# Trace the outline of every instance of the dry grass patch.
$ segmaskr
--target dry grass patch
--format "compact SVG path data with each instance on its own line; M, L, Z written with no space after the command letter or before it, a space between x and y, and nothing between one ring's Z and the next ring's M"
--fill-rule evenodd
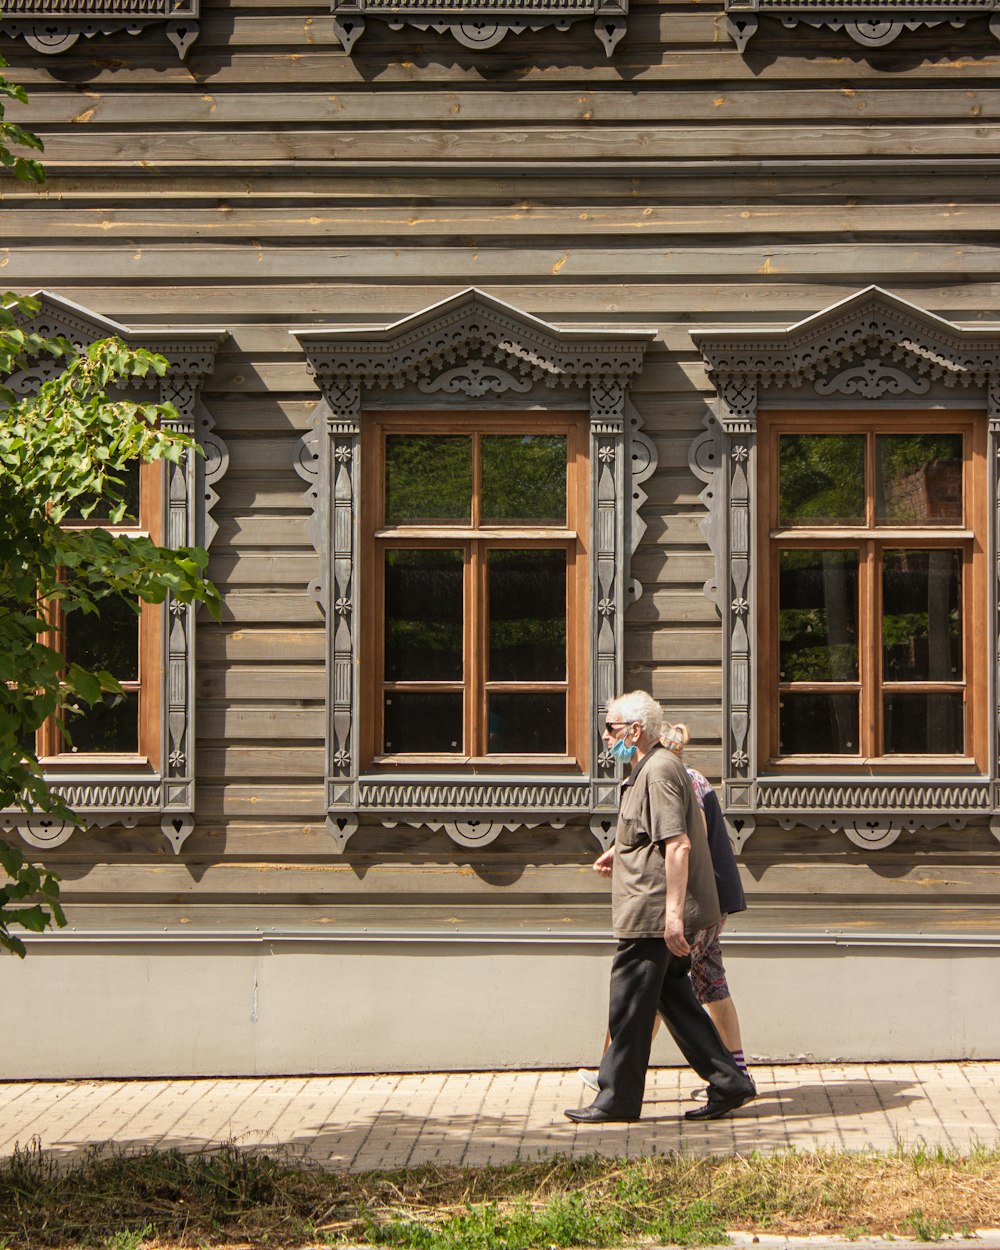
M535 1248L648 1244L721 1245L726 1229L783 1234L894 1235L929 1239L973 1229L1000 1226L1000 1147L984 1148L965 1156L921 1151L852 1154L788 1152L717 1158L665 1155L631 1161L563 1158L482 1169L425 1166L391 1173L328 1174L286 1158L230 1146L204 1153L94 1151L72 1166L61 1166L35 1146L0 1164L0 1250L61 1250L70 1247L122 1250L208 1247L400 1246L406 1250L531 1250Z

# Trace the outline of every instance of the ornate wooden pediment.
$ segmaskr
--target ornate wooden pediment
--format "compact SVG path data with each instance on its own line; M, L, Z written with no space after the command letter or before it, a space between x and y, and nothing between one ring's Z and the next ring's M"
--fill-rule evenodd
M984 388L1000 368L1000 328L961 328L874 285L782 331L747 329L694 335L711 379L725 405L720 417L729 430L753 426L760 390L809 391L808 402L839 395L865 401L927 394L934 383L947 388Z

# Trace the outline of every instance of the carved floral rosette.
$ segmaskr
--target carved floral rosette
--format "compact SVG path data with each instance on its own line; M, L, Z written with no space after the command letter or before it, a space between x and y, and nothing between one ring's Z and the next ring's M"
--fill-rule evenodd
M218 498L215 487L229 466L225 443L214 432L214 420L199 399L200 385L212 371L216 353L226 331L216 330L135 331L51 293L39 292L40 309L19 322L26 332L69 339L78 348L111 336L166 357L171 365L162 379L154 374L132 380L133 391L154 390L156 402L173 404L177 415L166 425L195 439L205 455L190 450L178 463L165 464L164 529L167 546L209 546L218 528L210 513ZM164 650L161 667L161 758L151 762L155 775L140 777L96 768L90 773L52 778L54 791L61 794L86 828L96 824L134 825L139 817L160 818L160 827L176 853L194 828L195 613L168 594L165 604ZM5 382L15 393L28 394L62 370L60 359L41 355L28 368ZM8 828L17 828L30 843L41 815L6 809L0 816ZM73 826L67 826L60 841L70 836ZM47 835L44 845L57 845Z
M598 840L606 836L600 822L617 809L619 776L596 731L596 714L619 688L623 672L623 618L628 602L642 592L628 573L631 556L645 527L638 513L646 497L640 486L655 469L655 450L626 394L629 383L638 372L653 330L557 329L478 290L471 289L384 328L296 331L323 394L295 467L309 485L310 536L321 557L321 575L309 588L326 615L328 644L327 825L337 850L341 852L363 816L442 828L461 846L482 845L510 826L590 819ZM362 422L366 411L400 405L436 413L508 407L589 409L591 468L591 635L590 716L594 768L588 777L441 776L362 776L359 770L357 589L354 574L360 524L358 500Z
M21 37L34 50L46 55L55 55L68 51L83 37L108 36L123 32L135 36L152 26L165 24L167 36L182 61L198 37L200 0L6 0L0 11L0 33L14 38Z
M995 508L991 533L991 618L995 623L1000 599L1000 498L997 467L1000 429L1000 329L961 328L877 287L870 287L785 330L746 328L694 335L718 396L689 452L690 468L705 485L700 497L708 513L700 525L715 558L715 572L703 589L723 617L724 671L723 742L723 806L731 838L739 848L753 832L757 819L773 820L786 828L802 826L843 831L855 844L873 849L890 845L903 829L960 826L985 817L1000 838L1000 795L997 788L1000 660L994 623L993 721L988 778L947 778L921 785L885 778L872 785L841 777L778 778L760 774L755 731L756 571L752 520L756 514L756 437L758 404L783 404L820 411L857 406L859 399L872 409L941 404L960 394L965 404L986 410L989 430L990 497Z

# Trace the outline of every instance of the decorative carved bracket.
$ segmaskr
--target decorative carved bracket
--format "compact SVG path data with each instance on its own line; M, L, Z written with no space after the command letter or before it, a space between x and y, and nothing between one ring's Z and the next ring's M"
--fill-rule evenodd
M991 599L995 619L1000 591L1000 333L996 328L961 328L877 287L870 287L787 329L721 331L694 336L718 396L689 452L690 469L705 485L700 497L708 513L700 524L715 558L715 573L703 588L724 621L724 808L731 837L739 820L738 836L745 842L760 815L773 814L789 829L797 823L841 829L861 846L888 846L903 827L935 827L965 811L987 812L1000 806L981 779L943 779L941 784L914 785L891 796L885 784L861 788L853 778L811 778L800 784L759 776L755 730L755 560L751 523L756 507L756 429L758 404L771 400L822 411L856 404L859 397L873 409L940 401L950 391L964 391L987 410L990 444L990 487L994 513L991 553L993 564ZM993 726L1000 726L1000 652L996 651ZM990 754L990 776L997 776L998 744L995 727Z
M123 31L134 36L157 24L166 24L166 33L182 61L198 37L200 0L6 0L1 11L0 32L10 37L21 37L35 51L48 55L55 55L71 49L82 36L91 39L98 35L112 35Z
M509 35L550 26L565 32L575 23L590 19L609 59L626 32L629 0L500 0L496 3L459 3L439 0L331 0L335 34L348 55L366 28L366 19L384 20L393 31L409 26L451 36L462 45L475 51L492 49Z
M20 812L2 811L0 815L0 827L5 831L16 831L24 842L36 849L53 849L65 843L78 828L105 827L112 825L133 828L137 823L138 816L133 814L123 817L116 814L91 814L78 823L62 820L43 812Z
M348 822L333 835L341 850L361 813L438 825L481 843L484 821L500 830L511 823L554 822L617 809L618 774L596 734L597 711L619 689L623 671L623 617L630 598L637 598L642 588L629 577L629 560L645 527L638 512L646 497L640 486L655 469L655 450L627 396L628 384L638 372L653 330L558 329L478 290L470 289L410 317L379 328L302 331L296 333L323 393L295 466L308 485L311 539L321 556L321 575L309 588L327 616L328 668L327 798L329 816ZM594 776L520 779L507 776L362 777L359 772L357 587L354 572L359 540L359 484L362 422L366 410L393 403L437 413L450 407L462 411L509 397L513 405L589 408L591 437L591 634L593 645L589 714L593 730ZM477 821L475 836L461 830Z
M382 825L387 828L395 828L401 823L413 828L425 827L433 832L444 831L453 842L466 849L482 848L494 842L504 830L513 831L520 828L537 828L543 821L517 819L499 820L471 817L465 820L443 821L419 817L405 820L382 820ZM561 828L565 821L548 818L544 822L548 827Z
M856 817L843 813L829 813L822 815L798 815L780 818L778 822L783 829L790 830L804 826L816 829L824 828L832 832L843 832L850 842L861 849L870 850L880 850L891 846L904 830L913 831L920 829L932 830L946 825L953 829L963 829L967 823L966 817L956 817L925 815L913 815L902 813L871 818Z
M760 17L779 19L786 28L793 28L800 23L815 27L823 26L838 32L842 31L856 43L870 49L883 47L895 41L904 31L947 24L963 28L970 19L989 16L989 28L994 37L1000 39L1000 16L998 0L930 0L924 3L893 0L785 0L726 0L725 8L728 32L742 54L758 29Z
M214 421L199 399L201 383L213 371L216 352L227 332L219 330L177 329L136 331L44 290L35 294L41 305L38 311L18 320L25 332L69 339L78 348L111 336L165 356L171 364L163 379L153 374L132 381L135 391L154 390L157 401L175 405L177 416L169 425L197 439L205 454L204 459L191 450L178 464L165 464L164 527L168 546L209 546L218 528L210 513L218 498L214 488L228 467L228 450L214 431ZM165 605L165 641L161 669L161 759L151 762L152 776L117 775L97 768L91 773L51 779L54 786L84 823L128 823L135 814L154 813L162 816L161 828L176 854L193 829L194 794L195 614L168 595ZM16 394L29 394L63 370L63 362L53 357L40 357L5 382Z

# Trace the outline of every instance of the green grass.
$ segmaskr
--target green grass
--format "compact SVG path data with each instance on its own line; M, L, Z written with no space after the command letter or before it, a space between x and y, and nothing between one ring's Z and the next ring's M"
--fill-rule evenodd
M279 1157L230 1145L204 1152L94 1150L65 1167L34 1145L0 1162L0 1246L5 1250L163 1250L226 1246L295 1250L301 1247L398 1247L402 1250L544 1250L567 1247L614 1247L646 1244L692 1246L726 1244L728 1230L794 1235L895 1236L931 1241L958 1230L1000 1226L1000 1148L983 1146L965 1155L917 1150L881 1153L785 1152L709 1158L673 1154L629 1160L566 1157L478 1169L426 1166L386 1173L325 1173L290 1156Z

